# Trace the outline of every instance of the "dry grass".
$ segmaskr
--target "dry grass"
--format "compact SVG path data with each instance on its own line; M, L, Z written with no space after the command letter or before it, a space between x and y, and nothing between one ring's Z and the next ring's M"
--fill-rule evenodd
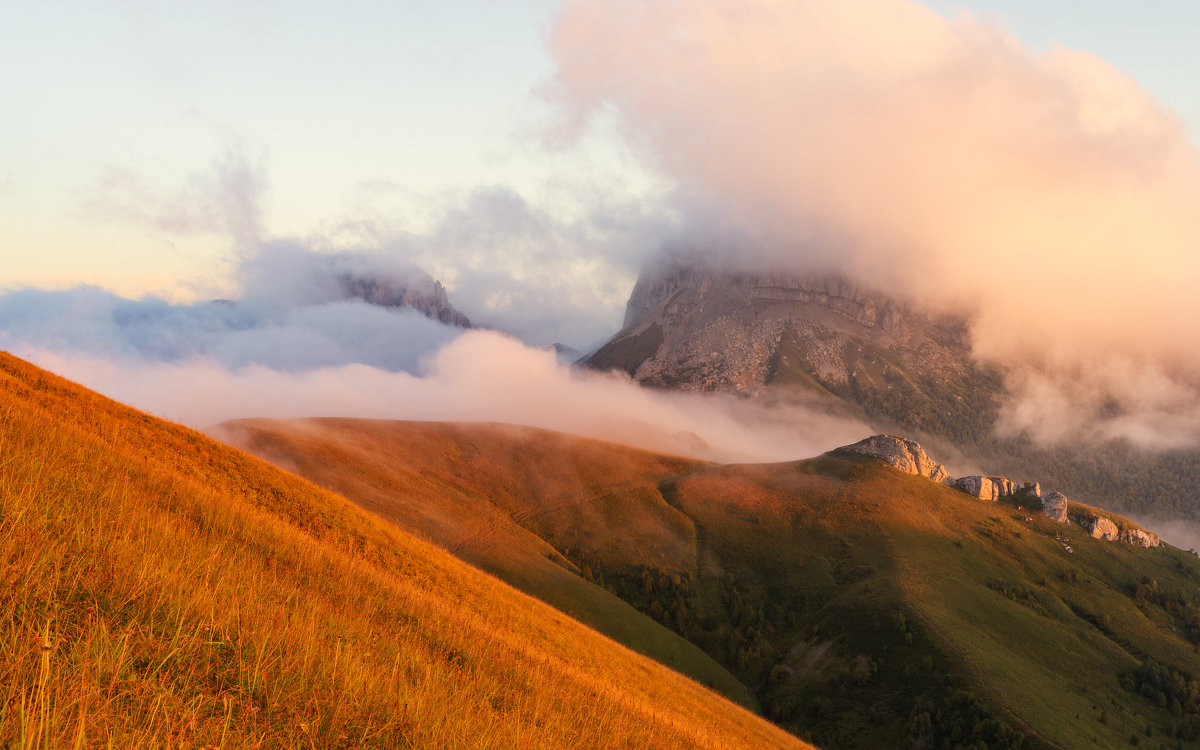
M656 483L709 465L702 462L539 429L502 424L407 422L346 419L242 420L215 428L215 436L336 492L403 529L431 541L608 636L750 708L757 705L750 691L701 649L589 580L562 553L606 543L611 559L623 562L632 549L645 559L683 568L695 560L695 534L688 520L662 500Z
M534 748L802 746L777 728L645 658L639 657L555 611L357 509L342 498L185 429L142 415L0 353L0 745L19 748L136 747L508 747Z

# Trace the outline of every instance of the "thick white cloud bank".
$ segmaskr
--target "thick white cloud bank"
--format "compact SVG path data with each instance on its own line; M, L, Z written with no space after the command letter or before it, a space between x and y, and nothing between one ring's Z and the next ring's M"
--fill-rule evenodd
M1060 48L1033 54L1004 30L966 15L950 20L911 0L748 0L731 4L706 0L568 0L548 38L558 72L553 91L569 123L581 127L595 114L618 118L636 152L714 208L753 241L731 263L840 273L931 307L971 314L976 353L1015 368L1003 425L1044 437L1122 437L1160 447L1200 442L1200 354L1187 327L1200 318L1200 297L1192 290L1200 271L1200 160L1179 119L1145 94L1130 77L1091 54Z
M205 357L172 363L39 351L26 352L30 359L51 370L151 413L198 427L207 427L228 419L246 417L289 418L327 416L415 420L508 422L591 436L655 450L725 461L798 460L857 440L870 432L867 426L800 410L779 413L752 402L721 396L656 392L643 389L622 375L581 371L560 364L553 353L528 347L509 337L489 331L468 331L424 359L416 373L396 372L357 363L292 372L260 365L230 368Z

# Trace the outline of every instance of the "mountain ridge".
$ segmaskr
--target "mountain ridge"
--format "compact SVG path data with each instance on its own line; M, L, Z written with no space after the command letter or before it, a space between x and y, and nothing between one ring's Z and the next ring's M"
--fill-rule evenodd
M415 269L408 279L394 276L344 273L338 275L337 280L346 299L357 299L380 307L413 309L431 319L449 325L466 329L472 328L467 316L455 308L450 302L447 291L441 282L424 272Z

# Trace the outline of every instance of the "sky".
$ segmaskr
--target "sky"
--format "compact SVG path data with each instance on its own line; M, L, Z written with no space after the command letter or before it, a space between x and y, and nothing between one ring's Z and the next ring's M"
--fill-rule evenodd
M555 7L549 2L268 2L163 3L132 1L7 3L0 13L0 95L7 112L0 125L0 229L6 249L0 285L60 286L84 281L130 295L152 292L188 299L229 289L233 265L249 243L266 238L320 238L331 242L386 244L376 233L422 232L446 212L465 206L477 191L507 192L566 217L595 181L632 199L652 181L614 144L597 137L552 154L542 147L543 108L536 90L552 71L542 39ZM456 262L431 271L452 277ZM362 223L387 223L372 234Z
M1200 20L1195 3L860 0L750 0L330 2L13 2L0 9L0 254L0 344L159 414L200 426L290 392L271 415L334 413L348 402L320 397L335 373L402 417L435 392L450 416L477 381L447 368L476 358L542 377L547 392L580 384L573 374L546 369L539 347L558 341L587 351L617 330L637 271L665 245L739 236L737 257L724 245L712 249L727 262L846 275L925 305L969 315L976 356L1009 366L1004 425L1045 439L1125 437L1157 448L1200 443L1200 360L1178 323L1200 318L1192 282L1200 273L1200 92L1187 78L1200 64L1191 34ZM414 264L445 284L452 302L477 323L512 334L526 346L516 348L347 300L307 293L346 264L387 272ZM537 392L494 392L480 419L523 403L527 422L562 428L563 418L537 406ZM706 432L678 405L662 410L661 435ZM622 384L589 385L626 396L583 396L596 404L639 403ZM241 299L237 309L208 304L213 299ZM192 383L190 403L172 383Z
M561 6L549 0L420 2L160 2L137 0L62 2L6 3L0 13L0 95L7 113L0 121L0 235L6 239L0 285L62 286L86 281L128 295L156 293L184 299L231 295L236 261L248 242L266 238L318 238L336 244L387 245L389 236L424 232L479 191L505 191L562 221L587 216L599 194L625 204L649 202L671 188L672 178L646 164L601 122L580 139L562 145L552 136L554 111L543 93L556 68L545 42ZM1200 55L1190 35L1200 22L1200 8L1189 2L1036 2L1029 0L931 3L947 17L969 12L1010 29L1034 51L1060 44L1094 52L1136 78L1140 85L1186 120L1194 143L1200 130L1200 94L1188 74L1200 68ZM619 281L592 299L594 315L616 322L636 267L601 268ZM453 289L457 248L445 248L446 258L421 257Z

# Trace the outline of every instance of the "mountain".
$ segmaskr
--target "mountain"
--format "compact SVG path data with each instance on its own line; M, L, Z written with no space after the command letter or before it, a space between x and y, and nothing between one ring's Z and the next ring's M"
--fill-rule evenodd
M646 386L686 390L723 391L782 401L796 400L865 420L882 431L909 434L959 452L991 473L1031 475L1098 504L1152 517L1200 519L1200 507L1190 489L1200 483L1200 451L1190 449L1150 452L1122 442L1077 441L1042 448L1024 437L1001 437L995 431L1006 374L998 367L979 364L972 358L965 319L927 313L876 291L833 277L745 273L719 269L697 257L677 255L645 268L629 299L623 328L582 363L595 369L621 369Z
M26 748L137 747L489 747L493 748L698 747L798 747L805 745L752 714L348 502L344 498L190 430L130 409L0 352L0 676L0 746Z
M1070 524L1051 519L1036 497L996 479L1009 493L987 501L927 476L909 475L859 447L793 463L721 466L527 428L350 420L253 421L230 424L225 435L248 449L302 474L529 591L588 620L584 583L612 594L698 647L752 693L766 716L822 747L1029 748L1200 746L1200 559L1167 545L1140 547L1137 524L1107 511L1063 500ZM940 479L936 462L902 442L910 466ZM571 588L529 561L539 557L582 582ZM1102 516L1125 541L1093 537Z
M966 442L977 438L994 421L1000 384L999 373L979 366L971 360L966 321L948 316L933 316L840 278L744 273L720 270L677 256L641 274L629 300L623 329L584 362L596 369L621 369L645 385L700 391L718 390L756 395L769 388L822 401L901 426Z
M337 282L342 299L357 299L380 307L413 309L434 320L458 327L469 328L470 322L466 315L454 308L443 285L423 271L415 269L405 276L342 272L337 277Z

